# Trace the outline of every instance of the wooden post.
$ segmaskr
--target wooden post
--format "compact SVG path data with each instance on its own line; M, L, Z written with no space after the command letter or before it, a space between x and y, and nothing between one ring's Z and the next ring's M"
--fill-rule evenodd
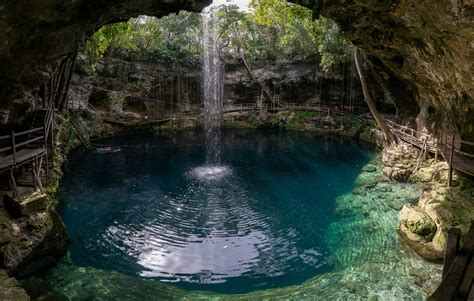
M454 260L459 249L460 237L460 229L458 228L453 228L448 231L448 235L447 240L443 266L442 277L444 279Z
M54 120L55 112L54 114L54 109L53 107L51 114L51 122L50 130L51 144L51 170L54 170ZM46 167L49 168L49 167L50 166Z
M67 101L69 88L73 75L77 59L77 50L72 57L71 62L69 73L67 78L64 84L63 85L61 93L59 95L59 101L58 108L61 112L65 106L67 109ZM65 72L66 70L62 71Z
M13 155L13 161L16 166L16 153L15 138L15 134L13 130L11 133L11 139Z
M12 197L16 198L19 203L21 201L19 193L16 185L16 181L15 181L13 168L11 168L10 171L10 178L9 176L10 187L12 191Z
M32 163L32 182L34 190L35 191L36 191L38 187L37 182L36 170L37 166L37 159L35 156L35 160Z
M453 133L452 139L450 155L449 162L448 180L448 187L451 187L452 181L452 176L453 170L452 165L454 150L454 141L455 137Z
M444 143L445 141L444 146L444 154L447 154L447 150L448 136L448 131L445 132L445 136Z
M37 158L35 158L35 160L33 164L33 180L35 192L38 188L42 193L43 191L43 189L41 181L39 174L39 170L37 160Z

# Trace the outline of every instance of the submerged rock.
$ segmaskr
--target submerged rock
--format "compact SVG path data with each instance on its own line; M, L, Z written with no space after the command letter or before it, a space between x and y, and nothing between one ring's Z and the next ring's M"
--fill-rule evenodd
M371 173L376 171L377 170L375 166L371 165L366 165L361 169L365 172Z

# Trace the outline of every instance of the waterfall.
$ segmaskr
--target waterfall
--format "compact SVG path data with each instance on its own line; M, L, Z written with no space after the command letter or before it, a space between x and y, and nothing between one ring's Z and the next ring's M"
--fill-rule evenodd
M213 165L220 163L220 140L222 120L222 70L222 66L219 55L218 34L218 24L217 11L212 7L208 7L203 12L203 47L202 70L204 109L204 126L206 138L206 164Z

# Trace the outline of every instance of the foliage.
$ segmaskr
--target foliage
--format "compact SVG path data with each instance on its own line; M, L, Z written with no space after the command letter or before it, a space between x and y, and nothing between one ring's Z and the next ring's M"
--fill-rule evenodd
M463 180L465 179L461 179L460 184L459 182L459 187L462 192L468 195L472 195L473 191L473 188L468 184Z
M317 116L318 114L317 112L309 111L295 111L295 117L299 119L313 118Z
M351 45L343 39L339 32L339 29L335 23L323 17L313 21L311 10L307 9L295 4L288 3L284 0L252 0L252 6L254 9L255 20L261 24L276 27L281 32L280 49L284 55L295 55L296 53L312 55L317 51L321 58L321 65L324 70L328 70L332 65L349 61L351 58Z
M113 55L118 55L136 60L154 60L168 62L178 62L184 65L194 65L199 62L199 57L201 50L200 42L201 18L199 14L182 11L178 14L172 14L158 19L154 17L141 16L137 18L133 18L126 22L111 24L104 26L93 35L86 45L84 52L92 61L107 60Z
M249 61L288 60L312 59L320 56L320 63L324 70L328 70L332 65L348 61L351 57L351 49L349 44L340 36L338 28L335 23L327 19L312 20L312 11L296 4L290 4L283 0L251 0L251 12L242 12L235 6L223 6L216 9L219 27L219 41L222 55L228 58L238 58L243 54ZM107 61L113 55L120 55L125 58L136 60L157 60L185 66L198 66L200 61L202 33L201 29L202 21L201 14L182 11L178 14L171 14L159 19L152 17L141 16L124 23L107 24L94 34L85 47L84 53L93 61L103 60Z

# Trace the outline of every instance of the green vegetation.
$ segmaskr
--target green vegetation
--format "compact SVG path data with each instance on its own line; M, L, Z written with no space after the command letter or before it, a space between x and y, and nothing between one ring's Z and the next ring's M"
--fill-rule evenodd
M312 21L311 10L280 0L255 0L251 3L252 9L250 13L240 12L236 6L224 6L219 8L217 15L220 29L219 40L223 57L230 59L244 57L249 61L319 59L324 70L328 70L333 65L350 60L351 46L340 36L338 27L332 22L323 18ZM91 38L83 51L93 64L98 61L108 61L112 56L138 60L156 60L188 67L197 67L200 61L202 33L202 14L183 11L178 14L173 14L160 18L141 16L125 22L106 25L96 32Z
M473 188L463 179L462 178L459 184L459 187L462 192L470 196L471 195L473 194Z
M196 65L199 63L201 48L200 44L201 28L201 17L199 14L182 11L178 14L171 14L165 17L160 18L141 16L137 18L133 18L126 22L110 24L103 27L94 34L86 45L84 52L92 62L103 60L107 61L113 56L120 56L127 58L162 61L170 63L176 63L189 66Z
M307 111L295 111L295 118L300 119L313 118L317 116L318 114L317 112Z

